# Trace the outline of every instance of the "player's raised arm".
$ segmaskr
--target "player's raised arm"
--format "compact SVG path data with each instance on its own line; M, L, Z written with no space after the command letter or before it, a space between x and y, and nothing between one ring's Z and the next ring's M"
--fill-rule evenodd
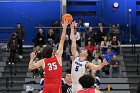
M72 56L74 57L78 56L78 53L76 45L76 40L74 32L75 20L73 23L72 21L71 28L71 32L70 36L71 42L71 48Z
M87 63L86 68L87 66L87 69L93 70L97 70L95 71L99 70L104 66L108 64L109 63L105 60L107 59L103 59L103 63L99 65L95 65L92 63Z
M68 24L69 24L67 20L64 20L64 22L62 24L63 31L62 32L61 38L59 44L57 52L56 50L56 55L60 57L62 57L63 52L63 48L66 37L66 32Z

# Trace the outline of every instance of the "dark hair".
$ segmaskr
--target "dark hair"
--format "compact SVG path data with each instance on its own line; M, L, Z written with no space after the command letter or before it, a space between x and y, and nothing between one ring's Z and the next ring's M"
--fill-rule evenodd
M15 37L16 35L15 31L13 34L12 32L12 37Z
M23 28L21 23L16 23L20 25L20 29L24 29Z
M81 18L79 18L78 21L81 20L83 24L83 19Z
M42 54L44 58L48 58L52 57L53 48L49 45L48 45L43 49Z
M93 86L95 82L95 80L92 76L88 75L83 75L83 76L79 78L79 82L82 86L84 88L89 88Z
M88 48L87 50L87 55L88 53L87 60L90 61L92 60L92 54L90 50Z
M90 42L92 46L94 44L90 41L92 40L88 40L88 42Z

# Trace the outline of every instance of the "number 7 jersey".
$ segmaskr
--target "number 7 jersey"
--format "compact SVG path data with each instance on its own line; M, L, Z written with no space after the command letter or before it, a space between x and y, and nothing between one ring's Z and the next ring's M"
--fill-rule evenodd
M45 70L44 68L45 75L44 82L46 83L50 83L61 84L62 78L62 67L58 61L57 57L55 56L51 58L46 58L44 59L45 65Z
M79 84L79 78L85 74L86 69L86 65L88 61L80 61L80 57L76 57L74 60L74 62L72 63L71 76L73 85L74 84Z

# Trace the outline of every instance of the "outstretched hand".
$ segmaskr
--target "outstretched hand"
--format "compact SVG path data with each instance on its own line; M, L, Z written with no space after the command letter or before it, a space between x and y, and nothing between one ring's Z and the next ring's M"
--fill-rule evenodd
M63 28L67 28L67 27L69 24L68 20L64 20L63 24L61 21L61 23Z
M103 61L103 65L108 65L108 63L106 59L104 57Z

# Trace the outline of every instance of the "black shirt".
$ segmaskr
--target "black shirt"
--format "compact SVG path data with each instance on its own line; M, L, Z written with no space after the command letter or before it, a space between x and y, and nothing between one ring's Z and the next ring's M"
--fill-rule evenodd
M71 86L70 86L66 84L62 85L62 93L72 93L72 91Z
M116 60L116 61L111 60L110 65L114 65L112 66L116 65L120 65L120 61ZM112 67L115 69L118 69L119 67L120 66L116 67Z
M21 40L25 39L24 38L24 34L25 34L23 29L17 29L16 34L17 34L17 38Z
M103 39L102 37L107 35L106 34L104 31L102 33L99 29L99 31L97 31L98 39L98 43L102 43L100 42L104 40Z

